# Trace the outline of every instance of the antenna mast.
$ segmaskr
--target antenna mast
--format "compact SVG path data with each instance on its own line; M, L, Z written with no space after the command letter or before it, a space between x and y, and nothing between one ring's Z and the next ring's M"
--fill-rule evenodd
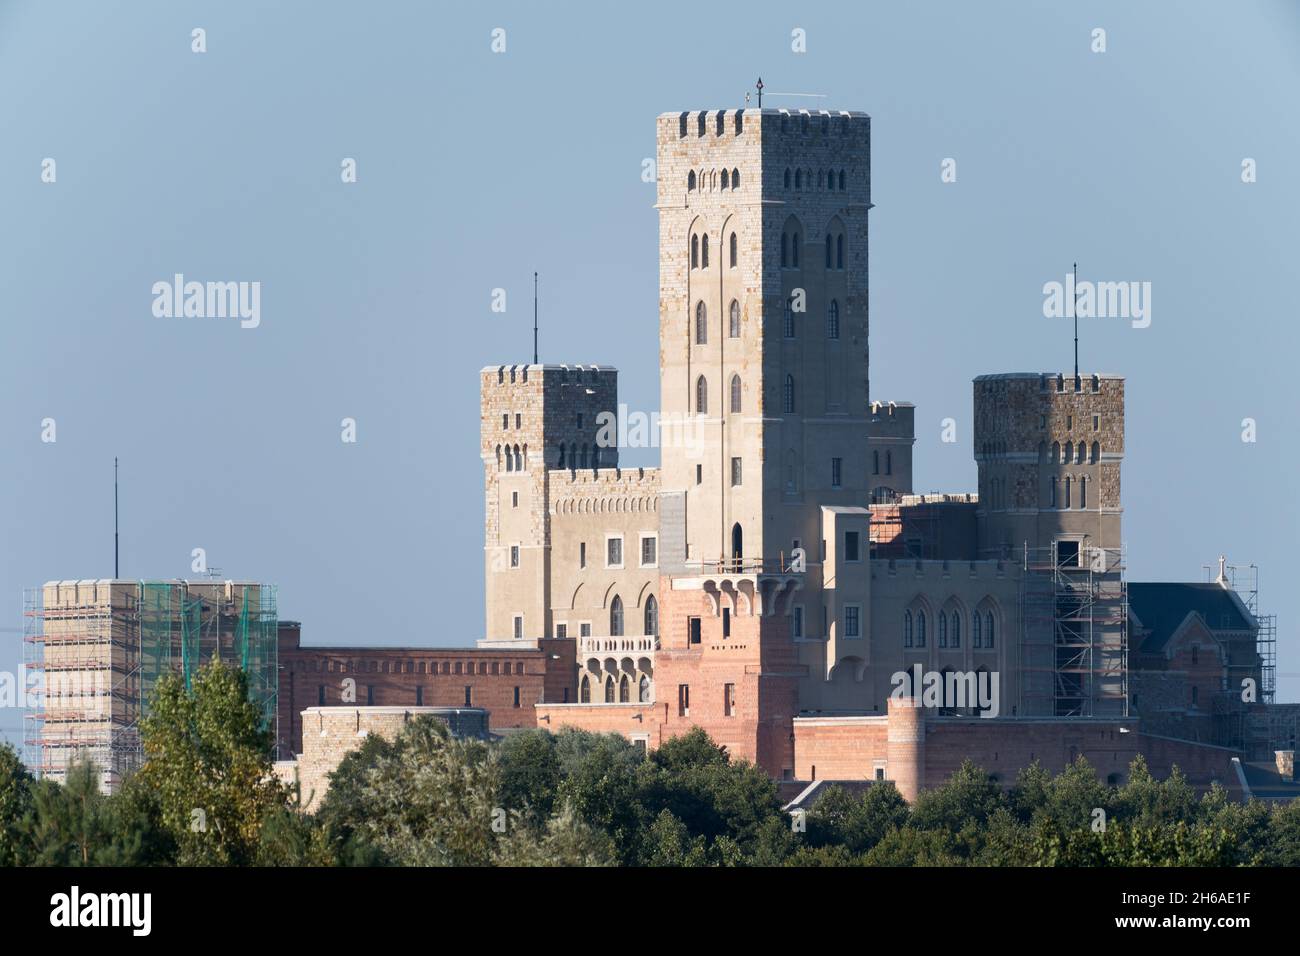
M114 550L115 554L114 575L115 580L120 576L119 559L118 505L118 459L115 455L114 466L114 525L115 529L114 538Z
M1072 308L1074 321L1074 377L1077 385L1079 378L1078 345L1078 328L1077 303L1078 295L1077 272L1077 262L1073 263L1074 285L1074 291Z
M535 270L534 277L534 347L533 364L535 365L539 363L538 354L538 297L537 293L538 281L538 274Z

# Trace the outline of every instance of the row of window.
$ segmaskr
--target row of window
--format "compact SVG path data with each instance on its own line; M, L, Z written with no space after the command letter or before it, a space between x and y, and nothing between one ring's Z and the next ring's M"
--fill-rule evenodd
M609 637L620 637L625 636L624 606L620 596L615 595L610 603L609 620ZM646 600L643 611L643 634L648 637L658 636L658 618L657 601L654 595L649 595Z
M845 269L845 237L842 231L836 230L825 235L824 246L824 267L828 270L836 271ZM799 269L802 245L800 233L796 229L782 232L780 258L780 268Z
M803 190L805 186L809 189L824 189L828 191L838 190L844 192L847 188L847 179L846 170L842 168L838 170L819 170L816 174L815 184L812 170L798 169L792 170L788 168L784 171L783 184L785 189Z
M1074 507L1085 510L1088 506L1088 476L1080 476L1072 481L1073 476L1066 475L1062 481L1055 476L1051 476L1049 488L1049 507L1067 509ZM1077 495L1073 492L1077 487ZM1072 502L1072 497L1078 500Z
M1056 462L1065 464L1074 463L1083 464L1087 455L1088 463L1095 464L1099 462L1101 453L1099 442L1091 442L1090 450L1086 443L1082 441L1076 444L1067 441L1063 446L1058 442L1052 442L1050 459L1047 455L1047 449L1045 443L1039 443L1039 461Z
M963 615L959 609L954 608L936 613L934 623L936 643L939 648L958 648L962 647ZM931 622L924 608L905 610L903 621L903 648L923 648L927 646ZM995 649L997 624L992 609L975 612L971 617L971 645L977 649Z
M695 408L696 413L703 415L708 413L708 378L703 374L697 377L696 385ZM782 408L784 413L791 414L795 412L795 378L790 374L786 374L782 390ZM730 413L738 413L742 412L742 380L738 374L733 374L730 384Z
M710 249L709 236L707 232L692 233L690 241L690 269L709 269ZM733 231L728 235L729 268L736 268L738 263L738 235Z
M702 299L696 305L694 319L694 344L699 345L708 344L708 318L706 305ZM840 337L840 308L837 299L833 299L827 304L826 315L826 338L837 341ZM786 299L783 314L783 338L792 339L797 337L797 329L794 306L794 296ZM739 338L741 334L741 310L737 299L730 302L728 330L729 338Z
M719 173L716 169L708 173L700 171L699 176L693 169L688 173L687 186L688 191L694 191L698 188L702 190L715 188L720 184L722 190L739 188L741 183L740 171L735 167L729 171L724 168Z
M365 690L365 706L376 706L375 689L374 685L366 685ZM464 685L463 707L473 707L473 685ZM424 687L418 685L414 688L415 694L414 706L425 706ZM318 685L318 706L328 706L326 685ZM518 708L522 707L522 696L521 687L515 686L513 690L513 707Z
M623 673L616 685L613 675L606 675L603 684L603 703L631 703L631 684L629 675ZM637 683L637 703L647 703L651 702L651 683L648 675L642 674ZM592 689L590 675L583 674L579 686L579 703L592 703Z

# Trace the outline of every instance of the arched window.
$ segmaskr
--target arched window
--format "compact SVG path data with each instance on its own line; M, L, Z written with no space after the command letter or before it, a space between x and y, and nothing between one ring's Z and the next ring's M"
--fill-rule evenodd
M588 676L584 674L580 682L579 695L579 703L590 703L591 695L590 680Z
M972 644L974 648L982 648L982 637L981 616L978 611L972 616Z
M803 177L803 173L802 169L797 169L795 175L795 189L802 189Z
M839 339L839 309L837 300L832 299L828 305L827 318L827 339Z
M791 261L793 268L799 268L800 262L800 239L799 235L796 231L792 236Z
M1052 454L1051 461L1054 463L1060 460L1061 447L1059 442L1054 441L1052 445Z
M698 235L692 235L690 249L690 265L692 269L698 268L698 253L699 239Z
M954 609L951 613L950 641L953 648L961 648L961 620L959 612Z
M926 632L926 615L924 610L919 610L917 614L916 643L916 647L925 647L927 635Z
M730 385L730 409L731 413L741 413L741 407L742 385L740 376L737 374L732 377Z
M783 182L784 188L789 189L791 186L791 171L788 167L784 172L784 180Z
M693 191L696 187L696 174L694 170L691 170L688 174L688 191Z
M1071 489L1072 481L1071 476L1067 475L1064 479L1064 508L1068 510L1071 506Z
M937 637L938 647L945 648L948 646L948 629L946 616L942 612L938 614L937 623Z
M1086 446L1084 442L1079 442L1076 447L1076 457L1075 459L1076 463L1085 463Z
M788 297L785 303L783 318L783 333L785 338L790 339L795 338L795 323L793 307L793 297Z
M839 172L839 189L842 191L846 190L846 173L842 168Z
M615 686L613 676L609 674L605 681L605 690L604 699L605 703L615 703Z
M992 611L987 611L985 617L985 633L984 637L985 643L985 647L992 648L995 646L995 629L994 616Z
M737 168L732 168L732 188L736 189L740 187L740 174ZM740 118L738 113L737 118L737 133L740 133Z
M829 270L833 265L833 237L827 233L825 240L825 268Z
M782 269L788 267L788 253L789 237L788 233L783 233L781 241L781 252L780 263Z
M644 612L644 634L647 636L658 636L658 614L657 601L654 595L649 595L646 601Z
M738 240L737 235L734 231L730 234L729 245L729 264L731 268L735 268L738 263Z
M630 703L630 681L627 674L623 674L620 679L619 686L619 703Z
M833 170L826 173L826 188L829 190L835 190L835 174Z
M844 237L842 234L837 236L836 243L837 245L836 268L840 270L844 269Z
M733 299L730 305L729 312L729 331L730 337L735 338L740 337L741 327L741 315L738 301Z
M610 606L610 627L609 634L614 637L623 636L624 632L624 617L623 604L619 596L615 595Z
M705 304L702 300L697 303L695 315L695 343L699 345L707 344L707 312Z
M1070 441L1064 444L1063 455L1061 459L1062 463L1071 463L1073 456L1073 445Z
M721 186L724 190L729 188L730 180L730 175L728 170L724 168L721 173Z
M1091 450L1090 459L1091 463L1095 464L1099 462L1100 454L1100 449L1099 442L1094 441L1091 446Z
M792 414L795 410L795 383L792 374L786 374L783 389L783 412Z
M699 414L706 414L708 410L707 383L706 377L702 375L698 377L696 385L696 412Z
M647 675L642 675L639 682L639 703L650 703L650 681Z
M903 647L913 647L913 619L911 611L909 610L904 613L903 631Z
M709 239L707 233L702 236L701 247L701 268L709 268Z
M1087 477L1082 475L1079 479L1079 509L1087 509Z
M1058 499L1058 479L1055 475L1050 478L1049 508L1056 508Z

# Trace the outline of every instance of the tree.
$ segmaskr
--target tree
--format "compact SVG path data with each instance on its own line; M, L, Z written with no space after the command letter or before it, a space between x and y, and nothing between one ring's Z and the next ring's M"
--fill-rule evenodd
M22 841L22 823L32 809L32 793L33 779L19 758L15 749L7 742L0 745L0 866L20 865L25 862Z
M584 867L604 867L616 865L618 856L608 835L584 822L576 813L571 804L566 803L545 822L544 832L539 836L536 830L529 826L517 826L508 838L498 844L497 864L509 866Z
M501 789L500 798L502 806L518 811L530 826L543 827L555 808L561 778L560 759L556 747L556 738L545 730L528 730L510 734L499 745L501 768Z
M195 673L192 691L187 691L180 675L168 675L158 682L148 715L141 723L146 761L138 775L158 796L162 822L178 846L178 862L184 865L245 865L253 862L259 846L261 826L269 811L289 804L288 790L274 778L270 758L271 735L258 708L248 699L246 674L214 659Z

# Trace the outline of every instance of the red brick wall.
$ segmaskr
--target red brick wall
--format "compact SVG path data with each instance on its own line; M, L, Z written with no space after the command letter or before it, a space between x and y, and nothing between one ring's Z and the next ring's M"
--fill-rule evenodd
M534 705L541 701L575 699L575 640L547 639L538 650L333 647L302 647L296 629L282 628L280 648L279 719L278 758L288 758L302 751L301 711L319 705L322 686L325 706L466 706L465 687L470 686L469 706L487 709L492 730L535 726ZM345 700L345 680L354 682L355 700Z

